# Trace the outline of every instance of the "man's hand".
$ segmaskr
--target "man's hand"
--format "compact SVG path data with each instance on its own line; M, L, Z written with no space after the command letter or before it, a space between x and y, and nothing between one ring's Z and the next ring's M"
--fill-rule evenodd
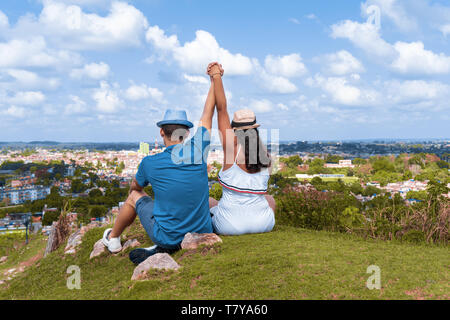
M216 74L220 74L222 77L224 73L224 68L223 70L222 65L217 62L213 62L209 64L207 70L207 74L211 77Z
M140 186L137 181L135 177L134 176L130 185L129 193L127 194L129 194L134 190L138 191L142 191L143 189L144 188Z

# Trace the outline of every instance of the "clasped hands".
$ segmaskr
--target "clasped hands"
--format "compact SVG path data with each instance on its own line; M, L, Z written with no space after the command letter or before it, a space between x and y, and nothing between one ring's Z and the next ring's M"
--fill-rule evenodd
M217 62L213 62L209 64L207 68L207 72L206 73L212 78L214 75L219 74L221 75L219 76L223 76L224 72L224 70L222 67L222 65Z

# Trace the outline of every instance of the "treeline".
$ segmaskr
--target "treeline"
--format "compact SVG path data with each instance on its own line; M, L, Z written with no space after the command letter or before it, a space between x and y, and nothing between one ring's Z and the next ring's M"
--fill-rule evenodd
M357 158L353 159L354 168L326 168L324 163L337 163L344 158L336 155L327 155L325 159L319 158L310 159L304 163L301 157L297 155L289 157L280 158L280 162L284 164L284 168L279 173L285 177L295 177L295 174L301 173L316 174L344 174L349 177L359 177L363 182L378 181L383 186L389 183L414 179L421 181L436 179L442 182L450 183L449 166L447 155L443 160L432 154L419 153L411 156L406 154L402 154L397 156L374 156L367 159ZM302 165L308 165L306 172L298 167Z

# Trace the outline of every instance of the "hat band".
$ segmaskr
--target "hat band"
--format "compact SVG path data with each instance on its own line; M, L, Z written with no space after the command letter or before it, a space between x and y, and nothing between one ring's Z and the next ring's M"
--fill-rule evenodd
M250 122L238 122L232 121L231 126L232 127L237 128L242 127L255 125L256 123L256 118L254 121Z

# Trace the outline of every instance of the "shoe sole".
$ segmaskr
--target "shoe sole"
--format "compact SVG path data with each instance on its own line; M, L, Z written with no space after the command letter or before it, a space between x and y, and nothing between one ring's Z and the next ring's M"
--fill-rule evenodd
M148 250L140 248L138 249L132 250L129 254L129 259L136 265L140 264L148 258L156 253L154 250Z

